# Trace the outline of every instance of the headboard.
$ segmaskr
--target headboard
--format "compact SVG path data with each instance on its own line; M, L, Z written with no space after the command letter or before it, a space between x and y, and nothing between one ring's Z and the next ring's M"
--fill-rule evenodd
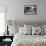
M46 24L46 22L44 21L15 21L15 25L24 26L24 24L30 25L37 24L35 25L40 25L41 26Z
M16 25L20 26L24 26L24 24L31 25L31 24L34 25L32 24L41 25L45 25L46 23L46 21L20 21L10 20L6 20L6 24L11 26L12 25L16 26Z

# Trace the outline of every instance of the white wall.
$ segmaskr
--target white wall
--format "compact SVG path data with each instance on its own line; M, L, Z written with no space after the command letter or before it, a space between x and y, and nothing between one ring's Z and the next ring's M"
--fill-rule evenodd
M0 4L6 4L7 6L7 11L8 13L6 17L7 19L14 20L15 19L17 21L46 21L46 0L0 0ZM25 15L24 14L24 4L31 4L29 5L36 4L37 6L37 15L29 15L31 16L27 15L29 16Z

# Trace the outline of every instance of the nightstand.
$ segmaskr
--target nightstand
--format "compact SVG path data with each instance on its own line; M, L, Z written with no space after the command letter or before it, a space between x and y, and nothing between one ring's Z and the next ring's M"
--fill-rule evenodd
M13 37L11 36L0 36L0 46L11 46L11 45L13 41Z

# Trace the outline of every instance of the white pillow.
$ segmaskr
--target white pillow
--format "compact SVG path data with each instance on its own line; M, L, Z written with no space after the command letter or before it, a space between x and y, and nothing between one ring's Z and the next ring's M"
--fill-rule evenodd
M24 24L24 27L29 28L33 29L32 28L32 25L28 25Z
M19 33L22 34L30 35L32 33L31 28L21 27L19 27Z
M43 25L42 28L44 28L44 32L46 33L46 25Z
M43 37L45 30L45 28L43 24L41 27L41 34Z
M33 34L37 35L41 34L41 28L38 26L34 27L32 27L32 35L35 35Z
M32 34L32 25L28 25L24 24L25 30L28 30L26 31L30 33L27 34Z
M44 35L46 34L46 25L43 25L42 27Z
M9 26L9 30L7 31L9 31L9 35L14 35L19 32L19 28L14 26Z
M25 26L25 30L24 34L31 35L32 33L32 32L31 28L26 28Z
M19 32L20 34L24 34L24 30L25 32L24 27L19 27Z

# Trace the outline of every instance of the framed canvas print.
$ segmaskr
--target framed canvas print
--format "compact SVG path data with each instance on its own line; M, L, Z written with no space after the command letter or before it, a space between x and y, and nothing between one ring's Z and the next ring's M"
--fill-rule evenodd
M36 15L37 13L37 5L24 5L24 15Z

